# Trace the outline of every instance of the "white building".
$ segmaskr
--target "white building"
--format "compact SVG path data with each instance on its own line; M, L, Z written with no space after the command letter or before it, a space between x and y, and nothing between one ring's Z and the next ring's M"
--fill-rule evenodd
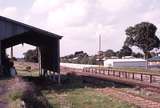
M143 59L139 59L136 58L132 59L108 59L104 61L104 66L107 67L146 67L147 63L147 61Z

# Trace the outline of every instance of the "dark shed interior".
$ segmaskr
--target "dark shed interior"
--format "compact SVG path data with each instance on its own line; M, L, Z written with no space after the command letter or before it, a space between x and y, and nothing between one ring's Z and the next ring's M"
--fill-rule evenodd
M47 70L57 72L59 73L60 71L60 49L59 51L60 46L60 42L59 42L62 37L63 36L56 35L58 34L51 33L47 31L21 23L4 17L0 16L0 66L1 64L4 68L5 66L5 58L6 54L5 53L5 49L16 45L18 44L25 43L30 44L36 46L40 49L41 57L41 67L43 70Z

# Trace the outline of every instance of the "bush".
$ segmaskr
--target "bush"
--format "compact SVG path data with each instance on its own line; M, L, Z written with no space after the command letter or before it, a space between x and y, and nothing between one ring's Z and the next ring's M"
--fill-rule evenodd
M26 62L38 62L38 54L37 49L33 49L35 50L29 50L25 53L24 54L24 58Z
M23 92L19 90L14 90L16 91L13 91L9 93L9 97L12 101L16 101L17 99L21 99L22 95L23 97Z

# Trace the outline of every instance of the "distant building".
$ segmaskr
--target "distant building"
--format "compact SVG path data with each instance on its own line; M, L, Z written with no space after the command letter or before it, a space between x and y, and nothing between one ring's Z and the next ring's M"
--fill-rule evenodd
M149 59L148 58L148 63L149 67L160 67L160 55L158 56L153 57Z
M141 59L133 58L135 59L108 59L104 61L104 66L107 67L144 67L142 68L146 67L147 62L145 61L147 60Z
M122 59L134 59L136 57L130 56L126 56L122 57Z

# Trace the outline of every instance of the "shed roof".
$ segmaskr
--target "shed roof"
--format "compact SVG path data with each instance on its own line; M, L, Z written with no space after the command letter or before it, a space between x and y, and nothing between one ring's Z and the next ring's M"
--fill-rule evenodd
M13 20L2 16L0 16L0 31L1 29L0 36L0 40L2 40L13 36L19 34L31 31L41 33L41 34L55 38L61 39L62 37L62 36L49 32L45 30L40 29L26 24Z
M2 65L7 67L5 57L6 57L5 53L5 49L22 43L26 43L39 47L41 55L41 68L52 71L59 72L59 61L60 49L59 51L60 46L59 45L60 41L59 41L62 37L62 36L46 31L29 25L7 18L0 16L0 55L0 60Z

